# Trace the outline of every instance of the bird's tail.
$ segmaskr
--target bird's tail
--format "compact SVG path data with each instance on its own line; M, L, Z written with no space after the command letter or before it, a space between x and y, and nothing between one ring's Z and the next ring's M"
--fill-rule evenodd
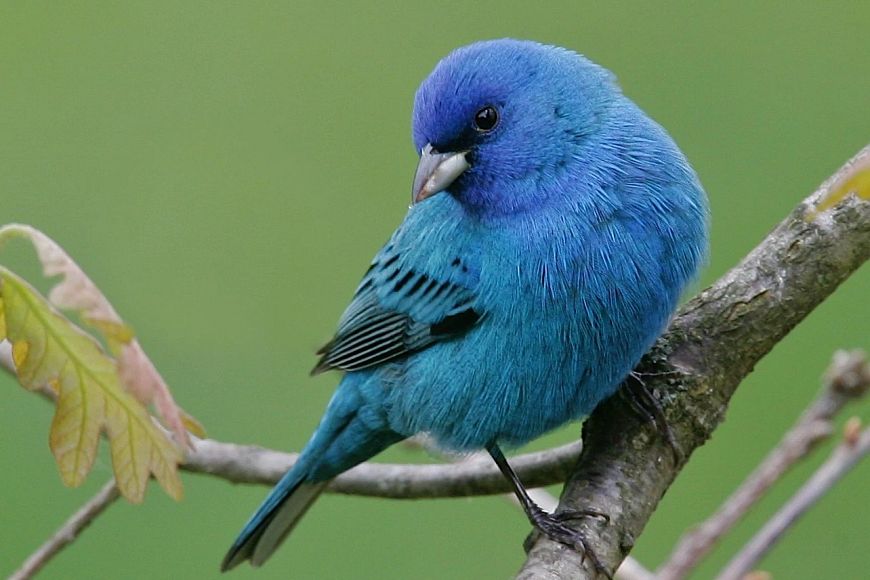
M267 560L293 529L317 497L327 485L329 481L311 482L304 481L304 475L295 469L291 469L281 479L266 499L245 526L221 563L221 571L225 572L234 568L246 560L250 560L253 566L258 566Z
M284 475L246 525L226 555L221 566L222 571L229 570L247 559L256 567L263 564L275 551L331 480L342 472L373 456L390 445L405 438L389 428L383 402L384 391L373 376L361 372L346 375L329 404L319 426L291 469Z

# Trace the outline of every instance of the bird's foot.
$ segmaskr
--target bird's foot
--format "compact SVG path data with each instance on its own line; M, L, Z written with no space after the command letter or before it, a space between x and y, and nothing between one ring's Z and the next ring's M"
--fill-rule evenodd
M610 573L606 570L601 561L588 545L582 532L572 529L565 524L566 521L592 517L605 519L605 523L610 524L610 516L594 510L567 510L553 514L547 513L532 500L522 483L507 461L497 444L493 443L487 449L496 464L507 479L511 482L516 496L530 522L534 527L534 531L525 539L524 546L526 553L530 551L539 534L543 534L550 539L573 549L581 554L581 564L588 558L595 568L596 574L611 578Z
M677 440L675 433L666 419L662 405L647 387L643 379L644 376L656 376L674 374L679 374L675 371L670 371L654 373L640 373L632 371L624 388L620 392L638 416L646 422L652 423L668 445L671 450L675 464L682 464L685 460L685 453Z
M570 510L551 514L539 509L529 514L530 521L538 531L550 539L573 549L581 554L581 564L588 558L592 564L597 574L602 575L607 578L613 578L587 542L583 532L570 528L564 524L568 521L591 517L604 519L606 523L610 523L610 517L594 510ZM527 550L532 546L526 545Z

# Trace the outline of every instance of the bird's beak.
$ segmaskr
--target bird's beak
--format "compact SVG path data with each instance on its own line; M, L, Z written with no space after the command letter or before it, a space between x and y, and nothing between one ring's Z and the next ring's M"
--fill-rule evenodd
M431 144L427 144L421 152L421 156L417 167L412 190L412 197L413 203L417 203L446 189L465 171L470 167L466 157L467 151L455 153L439 153L435 151Z

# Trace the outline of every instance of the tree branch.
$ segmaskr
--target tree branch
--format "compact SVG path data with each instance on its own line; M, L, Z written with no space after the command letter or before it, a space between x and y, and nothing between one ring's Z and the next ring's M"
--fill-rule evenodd
M719 576L717 580L738 580L744 577L798 519L822 497L866 455L870 452L870 428L866 428L857 435L847 435L844 440L832 453L828 459L787 503L764 526L729 563Z
M25 580L32 577L56 555L68 545L72 543L85 528L108 507L118 499L120 495L113 479L103 486L100 491L69 518L58 531L25 561L20 568L10 576L8 580Z
M402 499L473 496L510 493L513 489L488 456L476 457L452 464L412 465L373 463L363 463L339 475L330 485L327 490L338 493ZM196 440L181 469L213 475L238 483L274 484L295 461L297 454L287 454L255 446L244 446L208 440ZM576 442L552 449L513 457L510 464L530 487L539 487L563 482L575 464L582 445Z
M870 203L854 195L839 195L857 171L869 171L870 147L865 148L786 218L741 263L683 307L668 329L637 368L649 377L647 386L657 394L677 442L688 456L708 439L723 419L727 405L737 386L763 356L870 256ZM665 440L637 421L614 397L603 403L583 425L584 448L580 460L563 491L559 510L592 510L609 514L610 523L589 519L578 523L591 548L611 574L628 553L660 500L686 461L677 464ZM522 579L595 578L595 572L581 554L541 537L535 538L526 562L517 576Z
M809 454L822 441L828 438L834 430L833 420L846 404L863 396L870 387L870 368L865 354L859 351L847 352L841 351L836 353L826 374L823 389L791 429L761 463L728 498L714 514L682 538L666 563L657 572L658 580L679 580L687 576L712 549L722 536L726 534L770 488L775 483L794 465Z

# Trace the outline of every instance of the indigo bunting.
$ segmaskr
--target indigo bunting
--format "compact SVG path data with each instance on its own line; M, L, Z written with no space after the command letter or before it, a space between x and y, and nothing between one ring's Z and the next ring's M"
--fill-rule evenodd
M665 327L683 291L705 258L707 243L707 199L696 175L669 135L621 92L610 72L572 51L529 41L506 39L480 42L456 50L440 62L415 94L412 139L420 157L412 189L412 203L404 220L371 263L313 372L339 369L345 373L319 425L298 458L243 529L221 563L224 571L247 559L256 566L266 562L333 477L409 436L425 432L442 448L457 451L486 449L510 481L532 524L552 539L583 549L582 536L533 504L500 448L518 446L568 421L584 417L614 392Z

